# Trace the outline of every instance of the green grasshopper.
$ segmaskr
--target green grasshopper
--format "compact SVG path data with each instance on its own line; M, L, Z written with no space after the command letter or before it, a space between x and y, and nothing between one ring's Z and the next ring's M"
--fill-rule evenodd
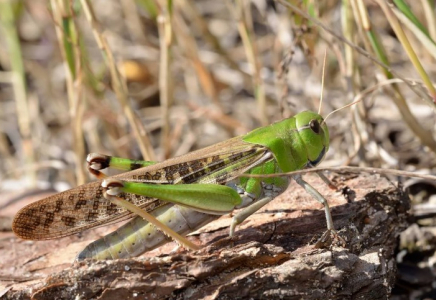
M24 239L39 240L59 238L101 225L139 215L116 231L90 244L77 256L78 261L86 258L103 259L134 257L167 241L167 234L188 248L195 249L194 245L181 235L193 231L221 215L229 213L235 209L244 208L233 216L229 236L233 236L236 226L288 188L290 180L288 176L269 178L244 177L244 174L271 174L289 172L315 166L323 159L329 147L329 132L323 118L317 113L306 111L273 124L256 129L248 133L194 152L158 163L125 159L98 154L88 154L88 169L101 180L79 186L28 205L18 212L13 222L13 229L16 235ZM329 207L325 198L299 175L294 175L293 179L317 200L324 205L327 224L327 233L335 233ZM99 171L108 167L130 171L109 178Z

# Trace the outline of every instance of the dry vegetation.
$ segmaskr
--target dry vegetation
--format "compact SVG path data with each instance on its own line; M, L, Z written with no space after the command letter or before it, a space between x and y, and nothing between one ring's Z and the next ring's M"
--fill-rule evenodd
M49 189L63 190L91 180L84 164L88 151L124 157L159 161L210 145L308 109L317 111L320 103L323 54L327 54L322 109L323 116L361 97L360 103L331 115L328 120L331 142L323 166L366 166L434 173L436 146L434 131L436 92L432 84L436 73L436 12L432 1L413 2L413 7L392 6L383 1L312 1L289 1L311 16L310 21L284 1L174 1L169 7L167 2L142 0L20 1L2 0L0 4L0 219L3 232L0 236L0 296L27 278L38 279L38 271L44 263L39 264L26 274L14 272L22 265L35 261L16 252L24 242L14 237L10 230L11 219L19 207L42 196ZM411 225L402 235L393 255L398 267L395 285L392 290L393 299L414 299L435 298L436 229L434 219L436 211L436 182L393 177L410 191L413 205L409 221ZM68 267L65 260L53 271L59 271ZM6 252L14 258L2 262ZM65 242L51 248L69 244Z

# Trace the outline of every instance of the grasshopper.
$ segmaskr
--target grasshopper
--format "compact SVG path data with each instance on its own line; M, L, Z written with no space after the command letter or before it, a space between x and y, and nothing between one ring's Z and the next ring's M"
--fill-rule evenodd
M113 232L90 244L77 256L78 261L86 258L109 259L133 257L167 242L167 234L189 249L197 248L183 236L220 216L241 208L233 217L230 229L230 237L234 234L236 226L284 191L289 186L289 176L269 178L244 177L244 174L271 174L289 172L315 166L323 159L329 147L329 132L324 119L318 114L307 110L294 116L268 126L256 129L244 135L159 163L126 159L98 154L89 154L87 159L89 172L101 179L48 197L26 206L18 212L13 221L13 232L22 239L41 240L58 238L74 234L90 228L140 215ZM327 234L335 233L330 211L327 200L298 174L293 179L325 207ZM130 171L109 177L100 171L108 167ZM326 178L319 174L326 182Z

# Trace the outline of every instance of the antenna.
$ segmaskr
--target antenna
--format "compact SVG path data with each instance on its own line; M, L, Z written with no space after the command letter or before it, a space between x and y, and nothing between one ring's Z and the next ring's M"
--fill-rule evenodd
M363 101L364 97L369 94L382 87L386 85L389 85L395 83L402 83L404 82L399 79L395 78L394 79L390 79L380 82L373 86L366 89L354 97L354 101L348 104L329 113L324 119L321 123L321 125L326 122L326 121L332 114L337 112L343 109L351 106L362 101Z
M320 96L320 103L319 107L318 114L321 114L321 110L323 98L324 84L325 74L326 58L327 49L325 49L324 59L323 61L322 78L322 88Z

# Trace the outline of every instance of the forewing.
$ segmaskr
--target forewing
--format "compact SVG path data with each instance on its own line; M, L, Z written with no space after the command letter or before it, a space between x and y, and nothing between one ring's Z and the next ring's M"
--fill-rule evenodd
M122 208L115 205L103 197L103 189L99 180L46 198L31 204L25 207L17 213L13 223L13 229L17 236L26 239L37 240L52 239L66 236L129 217L131 213ZM168 160L164 162L114 176L118 179L156 184L186 184L198 182L223 184L242 174L252 167L270 158L268 148L247 143L239 138L235 138L207 148L196 151L180 157ZM128 193L124 193L119 196L149 212L165 203L158 199Z
M103 197L103 189L101 186L101 181L96 181L53 195L29 205L20 210L15 217L12 226L16 235L24 239L39 240L52 239L70 235L84 230L90 228L96 227L113 221L125 219L131 213L124 209L113 204ZM140 207L148 211L155 209L163 203L156 199L130 194L122 194L120 196Z

